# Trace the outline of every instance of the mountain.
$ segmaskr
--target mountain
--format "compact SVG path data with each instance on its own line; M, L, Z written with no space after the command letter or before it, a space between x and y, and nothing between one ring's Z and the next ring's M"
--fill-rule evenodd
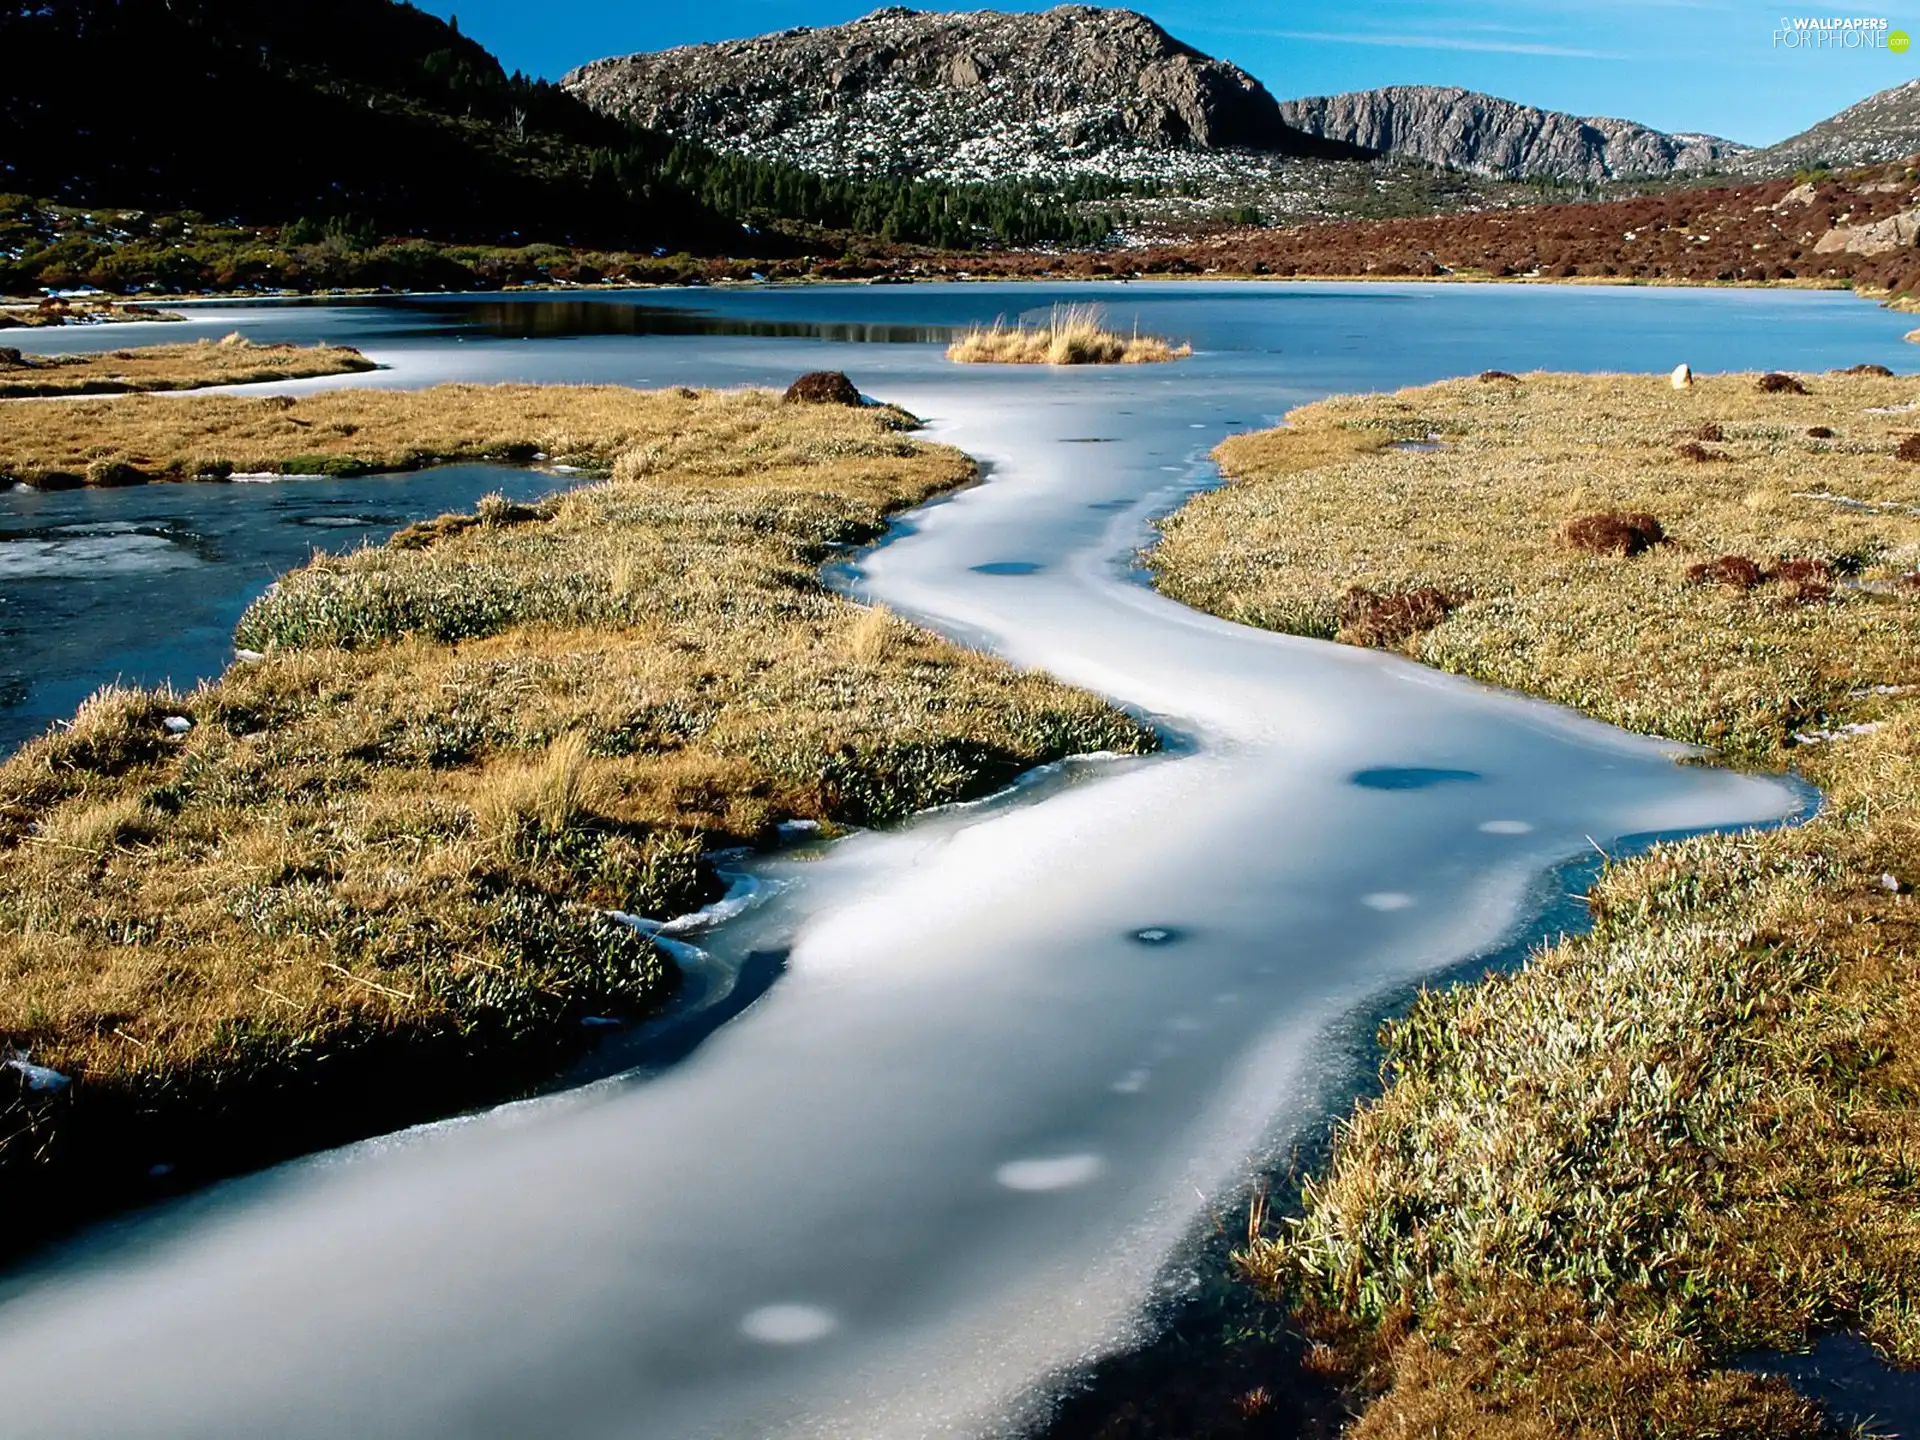
M1655 176L1720 167L1748 152L1745 146L1709 135L1664 133L1630 121L1549 111L1454 87L1396 86L1326 97L1281 101L1279 112L1288 124L1307 133L1373 151L1414 158L1468 172L1510 180L1545 178L1571 182L1597 182L1615 178Z
M751 39L603 59L568 73L562 86L597 110L726 152L782 160L823 172L976 180L1135 174L1155 156L1236 150L1286 155L1351 156L1356 151L1291 129L1266 89L1244 72L1177 41L1148 18L1129 11L1069 5L1036 14L919 12L894 6L833 27L795 29Z
M1920 153L1920 80L1913 80L1877 93L1786 140L1743 156L1735 168L1751 174L1780 175L1822 168L1844 169L1849 167L1885 163Z
M715 245L740 227L660 175L668 144L596 115L555 86L506 74L493 56L445 22L393 0L44 0L0 7L0 49L8 75L0 91L0 190L86 204L194 211L269 224L300 217L347 217L387 232L429 233L441 239L531 238L686 247Z

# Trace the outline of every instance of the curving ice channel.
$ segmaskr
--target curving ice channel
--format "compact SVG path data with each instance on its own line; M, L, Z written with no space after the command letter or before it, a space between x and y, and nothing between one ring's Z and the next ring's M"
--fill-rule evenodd
M26 1436L905 1437L992 1432L1018 1423L1048 1375L1127 1339L1170 1254L1253 1157L1310 1118L1329 1066L1332 1027L1371 997L1494 946L1523 919L1542 872L1568 856L1633 834L1769 821L1800 803L1782 782L1673 763L1673 749L1382 656L1230 626L1167 602L1126 574L1125 555L1228 420L1259 421L1260 395L1207 369L1036 377L952 375L916 352L867 387L934 418L933 434L988 461L988 482L925 510L850 577L856 588L906 613L1156 715L1180 741L1167 757L1083 765L1030 800L961 808L764 867L776 898L701 942L717 955L782 942L787 970L761 999L676 1065L288 1167L77 1249L18 1284L0 1314L0 1380L9 1430Z

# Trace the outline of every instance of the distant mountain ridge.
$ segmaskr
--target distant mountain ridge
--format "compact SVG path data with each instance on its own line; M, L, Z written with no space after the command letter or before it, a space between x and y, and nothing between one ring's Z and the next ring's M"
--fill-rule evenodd
M1034 14L921 12L890 6L847 24L606 59L578 68L561 81L568 91L605 113L714 148L841 173L926 175L947 179L998 179L1023 175L1054 177L1110 169L1117 154L1238 149L1290 155L1348 156L1351 148L1299 133L1285 122L1273 97L1247 73L1181 43L1152 21L1131 11L1069 5Z
M1786 140L1746 155L1733 167L1743 173L1772 176L1819 168L1843 168L1887 163L1920 153L1920 80L1912 80L1874 94Z
M1546 110L1456 87L1396 86L1343 94L1282 101L1278 109L1288 124L1307 133L1372 151L1415 158L1463 171L1508 180L1549 177L1560 181L1591 182L1721 168L1747 154L1749 147L1706 134L1668 134L1631 121Z

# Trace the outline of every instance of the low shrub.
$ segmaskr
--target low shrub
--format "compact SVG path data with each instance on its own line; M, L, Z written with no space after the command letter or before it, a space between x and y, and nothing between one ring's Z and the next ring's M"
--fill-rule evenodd
M1712 450L1697 441L1689 440L1676 446L1676 453L1680 458L1696 463L1705 463L1725 461L1730 458L1725 452Z
M1769 372L1760 376L1756 385L1762 393L1807 395L1809 391L1804 383L1796 377L1782 372Z
M859 390L842 371L816 371L800 375L785 392L784 399L789 403L825 404L849 406L860 406L864 402Z
M1666 537L1662 524L1657 518L1644 512L1606 511L1575 517L1564 524L1559 532L1562 542L1573 549L1594 554L1607 554L1629 557L1641 554L1664 541Z
M1427 586L1405 591L1381 593L1355 585L1344 592L1338 606L1339 638L1346 643L1374 647L1388 647L1438 626L1459 602L1436 587Z
M1701 562L1691 565L1686 573L1687 582L1694 584L1716 584L1736 589L1751 589L1761 584L1766 577L1761 567L1753 560L1743 555L1728 554L1711 561Z

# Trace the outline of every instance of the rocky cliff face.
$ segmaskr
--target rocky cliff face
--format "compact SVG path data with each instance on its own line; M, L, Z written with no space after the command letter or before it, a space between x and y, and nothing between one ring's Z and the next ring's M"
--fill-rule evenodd
M1454 87L1404 86L1281 102L1280 113L1289 124L1308 133L1372 150L1411 157L1482 175L1514 180L1541 177L1590 183L1620 177L1653 176L1722 166L1746 153L1747 147L1707 135L1665 133L1628 121L1548 111Z
M790 161L818 170L857 174L923 175L956 180L1137 173L1143 156L1239 149L1288 154L1347 155L1346 147L1303 135L1283 122L1274 99L1249 74L1185 46L1139 13L1069 4L1040 14L923 13L892 6L848 24L602 60L571 72L562 84L594 108L722 150Z
M1920 153L1920 80L1913 80L1875 94L1791 138L1743 157L1736 167L1746 173L1772 176L1825 167L1838 169L1891 162Z

